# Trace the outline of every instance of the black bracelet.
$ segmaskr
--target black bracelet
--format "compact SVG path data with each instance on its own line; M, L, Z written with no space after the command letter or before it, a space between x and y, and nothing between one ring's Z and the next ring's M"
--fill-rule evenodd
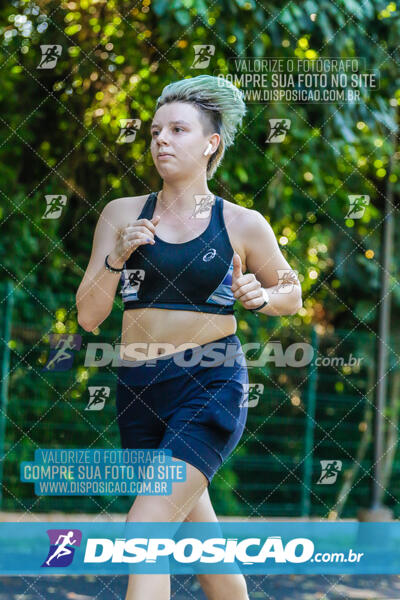
M260 306L254 309L249 309L249 311L254 313L257 312L268 304L267 300L266 302L265 300L264 303Z
M109 265L108 260L108 256L110 255L106 255L105 260L105 268L109 271L113 273L121 273L124 269L124 267L118 269L113 267Z

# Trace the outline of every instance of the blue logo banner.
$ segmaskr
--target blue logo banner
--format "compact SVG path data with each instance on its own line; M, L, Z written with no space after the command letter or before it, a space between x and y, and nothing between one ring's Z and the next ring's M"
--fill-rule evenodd
M183 574L206 573L284 574L398 574L400 570L400 522L372 523L346 522L241 522L195 523L191 522L137 523L136 522L68 522L0 523L0 575L98 574L159 573Z

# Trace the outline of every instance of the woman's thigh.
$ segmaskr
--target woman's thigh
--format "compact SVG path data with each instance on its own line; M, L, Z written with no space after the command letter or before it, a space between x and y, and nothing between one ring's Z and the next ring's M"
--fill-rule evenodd
M247 370L242 369L233 373L210 369L203 369L196 374L195 380L188 381L188 385L185 399L168 419L168 426L159 447L171 449L173 455L192 464L202 471L211 483L216 472L232 453L240 440L244 429L247 416L247 406L243 404L246 393L246 385L248 381Z

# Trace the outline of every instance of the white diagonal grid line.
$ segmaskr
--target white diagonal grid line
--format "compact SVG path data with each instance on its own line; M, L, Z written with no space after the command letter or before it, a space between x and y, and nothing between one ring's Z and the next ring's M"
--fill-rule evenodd
M87 131L87 135L81 138L69 152L63 158L57 166L61 165L65 160L81 143L89 134L94 136L98 142L120 162L128 171L132 169L132 166L128 167L114 152L110 147L105 145L103 141L96 136L93 132L98 126L96 123L91 130L87 128L82 121L79 124ZM72 188L75 194L80 196L87 204L89 202L78 192L80 191L74 189L70 183L62 177L55 167L51 167L43 157L39 155L37 151L19 135L18 136L30 149L37 156L48 166L51 171L55 171L58 176L64 181L67 186ZM72 112L54 93L50 92L49 95L53 96L60 105L67 110L67 112L77 120L80 120ZM44 88L43 84L23 65L17 61L20 66L38 83ZM50 173L45 177L44 177L30 193L32 193L49 177ZM1 119L7 127L12 130L13 134L17 134L17 130L13 130L11 126L3 119ZM146 186L146 183L134 172L135 177L140 180L142 184ZM4 218L1 224L3 225L13 213L12 211L5 220ZM27 197L18 206L19 209ZM145 153L142 158L142 161L145 157ZM39 109L40 105L35 111Z
M340 375L343 376L343 374L341 372L337 370ZM358 391L356 387L355 389ZM309 377L305 378L308 379L308 378ZM345 379L347 379L346 376ZM352 386L351 382L350 383ZM353 387L355 387L354 385Z
M323 210L324 214L325 214L338 225L347 236L348 237L354 242L353 237L352 239L348 231L345 229L334 219L327 213L326 214ZM256 145L253 141L244 134L244 129L242 132L249 141L254 145ZM295 232L296 234L307 221L305 221ZM283 172L282 168L277 165L274 163L274 166L278 169ZM373 230L371 233L378 227L380 223L382 223L384 219L383 218ZM315 205L316 203L312 197L307 194L308 198L314 202ZM376 261L374 260L378 266L382 269L383 269L382 265ZM355 167L355 168L350 175L346 178L348 178L353 174L355 170L359 170ZM296 183L290 177L291 183L293 183L298 187ZM328 196L327 200L324 203L324 204L329 200L331 196ZM308 123L311 129L312 127L313 126L309 123ZM273 162L275 162L269 157L267 157ZM270 261L268 261L262 266L264 266ZM356 316L352 310L352 314L356 317ZM329 118L329 119L333 117L333 115L332 114ZM312 134L309 139L310 139L314 136ZM359 247L360 244L357 243L357 247ZM340 109L337 109L334 114L339 110ZM336 295L335 293L336 298L339 299ZM321 209L321 206L318 207ZM386 137L389 137L389 133L388 136ZM325 124L324 122L323 126ZM375 148L374 152L376 150ZM372 154L372 153L373 152L369 153ZM329 290L330 292L332 291L330 290ZM368 157L370 156L369 154ZM342 104L341 106L343 106ZM394 208L396 208L395 206ZM367 235L366 237L368 237ZM347 308L349 308L348 306ZM373 333L375 333L374 331ZM297 152L296 153L297 155ZM304 190L303 191L304 193Z
M342 417L330 430L329 432L325 429L299 405L297 408L303 411L305 417L311 419L314 424L326 434L318 443L314 445L311 451L306 455L305 455L301 461L296 463L296 469L301 466L306 459L313 454L315 449L324 442L328 436L335 444L339 448L348 455L350 459L358 465L365 473L366 476L370 471L374 465L373 465L367 470L338 442L329 434L336 429L341 423L364 399L373 406L373 405L368 399L367 395L374 390L378 382L376 382L373 387L366 391L365 394L360 393L361 397L357 403L347 412ZM384 488L372 477L384 491L388 493L396 502L396 505L399 501L385 488ZM264 503L283 482L280 482L270 494L262 501ZM347 383L354 387L357 392L359 391L347 378L338 371L338 374L343 376ZM287 395L289 400L290 397L283 388L280 388L283 393ZM272 417L273 413L262 423L262 425ZM384 376L386 376L394 367L394 366L386 372ZM280 405L275 410L275 412L281 407L284 402L282 401ZM300 383L303 383L311 376L309 375ZM277 384L267 375L268 379L271 379L276 386ZM332 509L324 503L326 507L330 510ZM389 450L389 448L382 457L386 455ZM278 458L282 465L285 464ZM291 470L289 474L294 474ZM285 481L289 475L287 475L284 480ZM243 446L246 442L242 442ZM385 418L387 417L381 413ZM262 426L260 425L257 429L258 429ZM356 486L352 486L351 489Z
M344 448L341 447L341 449L345 451ZM267 419L263 422L265 422L269 419ZM282 391L285 393L283 389ZM160 418L157 416L156 414L157 418ZM318 424L318 423L316 424L320 427ZM265 448L269 450L269 449L265 447ZM323 441L322 439L321 443ZM340 372L339 373L340 375ZM306 379L307 379L307 378L306 377ZM350 383L351 383L351 382L350 381ZM353 385L353 387L354 387L354 386ZM281 389L282 389L282 388L281 387ZM358 390L357 389L357 391L358 391ZM325 430L324 429L324 431L325 431Z
M174 213L175 215L179 217L180 219L180 215L178 215L180 214L176 215L176 213ZM39 84L40 82L35 78L35 79L37 81L38 81ZM25 66L24 68L22 64L21 66L25 69ZM72 260L73 260L70 256L69 258ZM60 102L58 99L56 100ZM75 190L74 191L77 193ZM52 95L53 95L53 94L52 93ZM69 110L69 109L68 108L68 110ZM96 139L97 139L97 138L96 137ZM104 145L104 144L103 143L103 145ZM34 150L33 149L33 151L34 151ZM67 183L68 185L68 182ZM75 264L76 264L76 263L75 262ZM80 267L79 266L79 268L80 268Z
M37 264L36 267L38 266ZM70 258L72 257L68 257ZM178 216L179 216L179 215L178 214ZM83 217L82 216L82 218L83 218ZM71 260L72 260L73 259L71 259Z
M49 91L36 76L31 73L29 69L22 64L17 60L15 61L42 87L48 92L47 96L40 105L33 110L30 114L20 125L20 127L39 109L42 103L46 101L48 97L53 96L57 101L60 104L77 120L79 119L72 112L69 107L59 100L52 91ZM102 69L101 66L91 60L94 66L106 76L111 79L112 83L121 91L124 91L129 98L134 104L137 101L124 90L118 86L117 82L113 80L110 73ZM67 78L81 65L84 59L83 59L78 63L77 63L65 77L63 80L58 80L57 83L59 84L64 83ZM113 148L107 146L99 139L95 136L98 142L106 148L117 160L121 162L121 159L113 152ZM59 28L56 22L52 20L53 25L58 28L58 29L64 36L68 38L68 41L73 42L72 38ZM85 56L85 58L89 58L92 53L97 49L100 44L97 44L87 55L82 49L80 45L79 47ZM95 125L92 130L88 129L82 121L80 124L88 133L92 133L92 131L98 127L98 124ZM82 138L74 147L70 152L76 148L81 142L85 138ZM140 180L142 184L146 185L145 182L140 179L140 177L135 174L135 177ZM53 170L51 166L46 163L49 168ZM37 152L36 151L31 148L32 152ZM70 184L67 181L64 182L68 185ZM79 193L76 190L73 191L77 194ZM122 163L124 167L128 167L123 163ZM129 13L132 9L132 6L129 10ZM68 155L64 157L63 162ZM39 185L44 181L42 180L38 185ZM43 161L44 159L38 155ZM50 19L50 16L47 18Z
M375 333L374 331L373 333ZM250 139L250 141L251 141L251 140Z
M356 392L362 396L355 406L342 417L341 422L345 419L364 398L369 403L374 407L373 403L370 402L368 398L368 394L375 388L378 382L375 383L372 388L366 391L365 394L360 394L360 390L354 386L350 380L333 365L329 365L333 367L341 377L346 380L347 383L354 388ZM314 424L323 431L332 439L332 441L354 461L353 456L352 458L344 447L343 447L331 437L329 432L328 432L317 422L312 417L313 424ZM282 388L266 374L265 374L275 386L279 387L283 394L287 396L290 401L290 397L284 389ZM311 373L309 373L297 387L301 387L310 377ZM399 430L396 424L391 421L387 416L381 413L383 417L391 423L395 427ZM269 420L274 413L271 413L267 419L265 419L257 429L259 429L265 422ZM317 447L325 440L326 436L313 448L314 449ZM297 464L296 468L302 464L308 455L301 460L301 462ZM382 488L388 493L398 502L396 498L385 488ZM340 424L340 420L331 430L332 432ZM394 364L387 372L385 376L396 366ZM283 402L281 403L274 412L279 409ZM245 442L242 441L238 443L244 445ZM358 463L357 464L362 468L360 469L366 470ZM300 410L304 410L299 405ZM308 418L311 417L305 413ZM306 337L302 339L306 341ZM235 451L239 449L239 444L238 447ZM264 501L268 499L269 498L265 498ZM277 459L281 462L279 458ZM315 370L315 367L312 369Z
M357 241L353 240L349 233L332 217L324 211L323 212L327 217L337 225L338 225L351 241L355 243L359 247L360 245ZM336 299L345 305L347 309L351 312L356 319L359 319L352 309L343 302L343 300L338 297L333 290L325 286L330 293L334 295ZM290 181L294 186L299 187L296 182L288 175L284 172L282 168L275 163L272 158L268 157L271 162L273 162L275 167L283 172ZM383 217L368 235L367 237L373 233L384 221L386 217ZM385 273L391 275L378 261L374 260L374 261L380 269L385 271ZM243 134L249 141L261 151L255 143L255 142ZM316 203L312 197L303 190L302 190L312 202ZM379 337L373 330L369 328L372 333L377 337ZM300 230L304 223L294 232L296 233ZM348 255L347 254L340 264L342 264ZM296 257L299 262L302 262L300 258ZM388 215L391 215L393 211L389 211ZM308 297L312 296L314 292L308 295ZM263 266L269 262L270 261L266 261ZM330 195L325 202L330 199ZM377 303L373 308L374 308L379 304ZM365 323L364 323L367 327L369 326ZM355 251L353 250L350 255ZM318 208L322 208L319 205Z
M347 233L347 232L346 231L346 233Z

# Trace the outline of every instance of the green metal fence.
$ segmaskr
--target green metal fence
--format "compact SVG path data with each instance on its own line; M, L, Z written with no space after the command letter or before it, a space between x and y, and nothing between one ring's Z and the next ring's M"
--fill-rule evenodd
M245 310L239 312L237 334L243 344L260 341L269 357L263 366L254 366L250 363L260 356L260 350L247 351L250 384L258 384L259 396L249 408L246 428L238 447L214 478L210 492L217 513L250 517L283 516L327 516L336 514L342 518L355 516L357 508L369 505L373 458L372 434L375 381L375 336L373 331L356 323L353 331L332 331L302 323L300 317L273 318L254 315ZM83 366L88 342L98 341L114 344L120 341L122 303L117 297L113 312L97 333L87 333L77 325L74 295L43 294L9 283L1 285L1 377L0 450L1 510L44 512L53 510L69 512L127 512L133 498L108 496L35 496L33 484L20 481L20 465L22 461L34 461L34 450L42 448L120 448L115 406L116 369L110 365L102 368ZM388 450L385 455L387 476L385 502L399 516L399 453L388 448L390 440L397 439L397 412L400 374L395 367L399 353L399 339L390 339L390 366L386 419ZM83 347L75 353L73 366L67 371L49 373L41 371L49 356L49 333L80 333ZM88 386L109 386L111 393L102 410L86 411L89 396ZM317 483L322 473L321 460L342 464L334 483ZM311 344L313 359L301 367L302 350L293 344ZM282 353L291 354L292 366L282 361ZM351 356L360 363L346 366Z

